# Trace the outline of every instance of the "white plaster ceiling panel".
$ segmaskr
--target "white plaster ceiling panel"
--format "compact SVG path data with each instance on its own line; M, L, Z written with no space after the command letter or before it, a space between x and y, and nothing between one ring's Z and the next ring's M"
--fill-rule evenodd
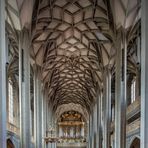
M115 0L114 4L113 2L112 4L112 8L114 8L114 14L115 14L114 16L115 22L117 26L118 27L123 26L127 28L127 26L128 28L131 24L132 26L133 20L129 21L131 20L127 17L130 15L135 15L132 13L136 13L134 12L135 10L137 14L138 13L140 6L140 1L138 0ZM128 20L128 24L126 26L126 23Z
M33 7L34 1L32 0L24 0L21 6L20 12L18 13L20 13L21 27L23 28L24 27L29 28L31 24L32 17Z
M44 10L44 9L41 11L43 12L38 15L38 19L42 19L44 17L49 17L50 15L50 11L47 9Z
M8 0L6 4L7 8L6 6L6 19L9 24L10 24L13 29L14 26L15 29L20 30L21 29L21 25L19 17L19 10L16 0L10 0L12 1Z
M67 8L66 6L66 10L67 10L71 13L73 14L74 13L79 10L79 6L78 8L75 4L71 4L70 6L69 4Z
M67 1L65 0L56 0L55 5L60 6L58 7L62 7L67 4Z
M82 21L83 17L83 12L79 12L81 13L76 13L74 16L74 22L75 24L81 21Z
M90 5L92 3L88 0L84 0L86 1L81 0L77 2L79 3L79 5L84 8Z

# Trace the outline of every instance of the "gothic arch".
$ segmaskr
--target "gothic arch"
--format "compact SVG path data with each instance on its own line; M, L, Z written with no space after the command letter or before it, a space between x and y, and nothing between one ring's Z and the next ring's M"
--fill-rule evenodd
M133 138L130 144L129 148L140 148L140 138L136 136L136 137Z
M12 139L7 139L7 148L15 148L15 147L12 141L10 140Z

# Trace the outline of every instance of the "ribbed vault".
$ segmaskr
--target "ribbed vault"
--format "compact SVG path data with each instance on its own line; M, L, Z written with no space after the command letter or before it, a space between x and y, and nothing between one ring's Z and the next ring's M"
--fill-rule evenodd
M62 105L71 103L78 104L90 111L91 106L96 98L96 87L98 83L100 88L103 88L103 75L104 67L108 66L112 68L114 73L115 57L117 48L116 47L116 42L123 39L117 39L117 32L121 30L121 32L126 32L126 36L128 48L127 58L128 62L128 71L135 73L137 69L137 64L140 60L136 55L136 51L134 50L133 45L139 34L138 30L140 29L140 0L115 0L111 1L107 0L36 0L34 4L34 10L33 7L33 1L23 0L19 2L8 0L6 12L7 12L7 27L8 37L13 49L12 59L9 68L11 73L15 73L18 66L18 30L22 30L24 26L29 28L29 24L32 24L30 32L32 45L31 48L31 56L37 65L41 67L41 71L44 87L48 92L48 96L49 100L53 106L54 111L55 110ZM32 21L30 18L32 15ZM16 22L20 21L20 23Z
M56 116L57 121L63 113L71 110L78 111L80 112L78 113L81 113L87 122L89 120L89 116L87 111L85 107L84 109L80 104L68 103L70 104L65 104L58 106L58 107L55 114Z
M42 66L42 72L43 80L44 84L48 87L49 92L48 93L50 99L53 103L54 109L59 105L70 103L80 104L88 109L96 97L96 83L102 84L102 71L104 66L109 64L114 65L114 59L115 51L112 47L111 38L112 40L111 32L109 29L109 21L107 7L105 1L95 0L97 1L85 0L59 0L51 1L43 0L36 4L37 9L35 14L33 16L32 32L33 34L32 40L33 44L32 56L36 58L36 63Z

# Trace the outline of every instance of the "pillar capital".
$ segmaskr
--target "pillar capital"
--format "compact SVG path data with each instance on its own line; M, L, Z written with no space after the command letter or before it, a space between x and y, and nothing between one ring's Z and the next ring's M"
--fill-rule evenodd
M104 71L107 71L105 72L110 71L111 71L113 66L112 64L108 64L104 66Z

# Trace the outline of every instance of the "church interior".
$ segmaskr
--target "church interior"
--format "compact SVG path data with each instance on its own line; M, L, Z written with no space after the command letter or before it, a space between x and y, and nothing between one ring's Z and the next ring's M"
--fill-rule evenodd
M148 148L148 63L148 44L147 40L148 36L148 0L0 0L0 148Z

